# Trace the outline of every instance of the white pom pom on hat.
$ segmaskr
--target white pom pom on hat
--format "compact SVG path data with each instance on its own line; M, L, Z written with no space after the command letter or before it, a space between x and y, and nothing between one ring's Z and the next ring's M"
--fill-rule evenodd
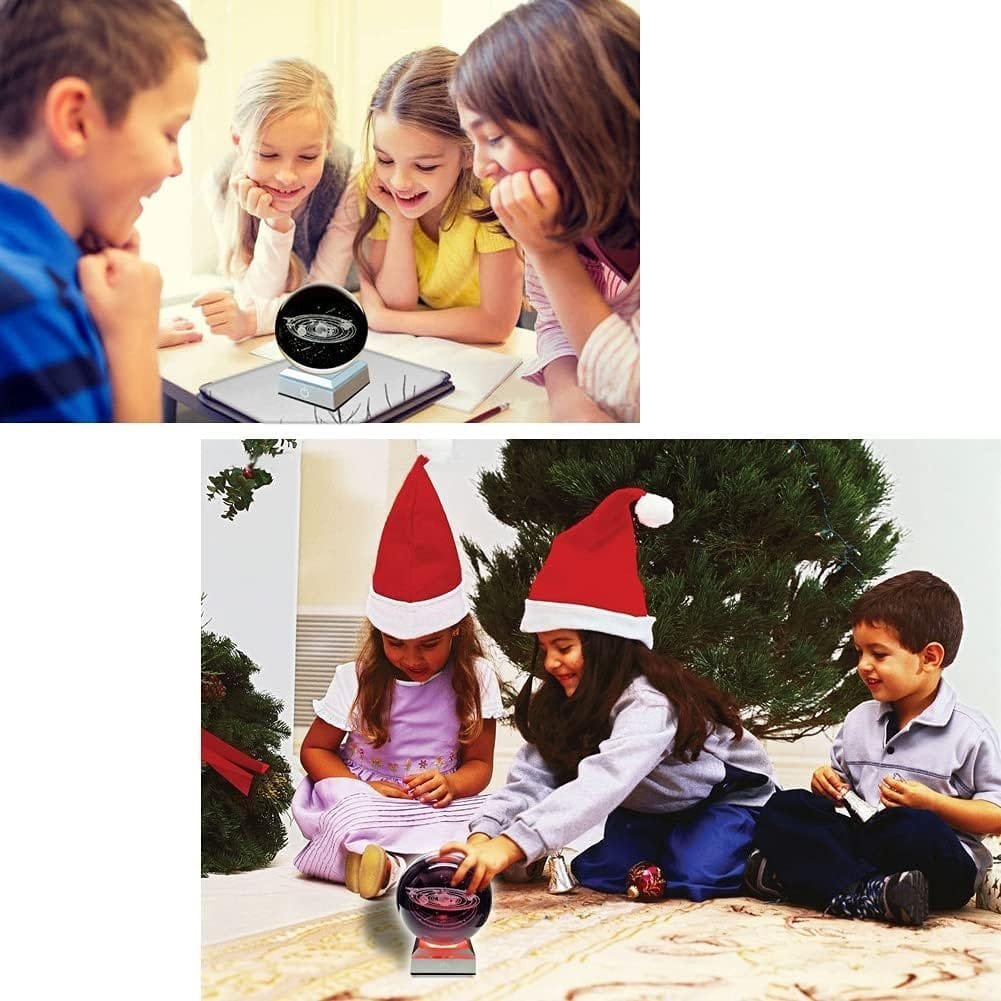
M651 493L645 493L636 503L634 509L637 518L643 525L654 528L661 527L672 522L674 515L674 507L672 501L665 497Z
M641 641L649 648L653 647L652 623L656 620L647 614L645 592L637 569L637 552L632 514L633 506L638 520L648 527L659 527L673 520L673 504L668 498L648 493L643 488L627 487L612 492L587 516L554 538L547 557L531 585L521 626L523 632L542 632L558 629L587 629Z

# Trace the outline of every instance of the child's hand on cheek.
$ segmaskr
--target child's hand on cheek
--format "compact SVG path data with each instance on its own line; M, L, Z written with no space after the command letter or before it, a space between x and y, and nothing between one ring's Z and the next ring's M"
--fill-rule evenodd
M455 799L448 777L442 774L436 769L432 769L405 777L405 783L412 798L439 808L449 805Z
M286 233L292 228L292 219L289 213L279 211L272 206L272 196L252 178L247 176L232 180L231 186L241 207L249 214L260 219L278 232Z
M413 225L413 220L407 219L399 210L392 194L374 171L368 183L367 196L369 200L390 217L391 222L411 226Z
M881 802L887 807L904 806L919 809L930 809L937 795L933 790L919 782L893 777L887 777L882 780L879 789Z
M492 190L490 196L491 206L510 236L520 244L529 256L564 250L564 246L547 238L559 232L555 221L561 205L560 194L547 171L540 167L529 171L522 171L503 177Z

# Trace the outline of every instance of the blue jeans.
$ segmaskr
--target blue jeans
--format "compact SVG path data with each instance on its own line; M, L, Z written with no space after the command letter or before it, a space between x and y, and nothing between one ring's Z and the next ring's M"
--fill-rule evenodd
M820 909L827 907L831 899L856 881L916 869L923 872L929 885L929 906L935 911L962 907L974 893L977 873L973 860L950 827L931 811L902 807L887 808L864 824L836 813L832 801L805 790L777 791L762 809L755 833L755 842L769 862L791 901Z
M761 809L728 804L708 803L673 813L645 814L619 807L607 818L603 839L574 858L570 868L585 887L608 893L625 893L628 870L637 862L650 861L659 865L664 876L666 897L682 897L697 901L713 897L736 896L742 893L742 875L752 843L755 819Z

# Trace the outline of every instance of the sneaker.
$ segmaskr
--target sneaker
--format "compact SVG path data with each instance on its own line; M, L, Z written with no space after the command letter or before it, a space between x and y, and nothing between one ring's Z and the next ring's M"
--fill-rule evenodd
M743 878L743 886L748 894L757 898L770 901L781 901L784 897L784 890L774 871L769 868L767 860L760 850L754 849L749 856L745 868Z
M886 879L884 889L884 911L886 919L895 923L911 926L921 926L927 917L929 910L927 879L920 870L910 870L892 875Z
M877 876L854 884L833 898L825 912L837 916L862 919L875 919L910 926L921 926L928 914L928 891L926 878L920 870L910 870L886 876Z

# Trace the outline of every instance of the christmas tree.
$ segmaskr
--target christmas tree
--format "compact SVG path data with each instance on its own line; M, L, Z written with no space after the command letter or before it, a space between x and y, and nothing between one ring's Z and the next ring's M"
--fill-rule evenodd
M901 536L897 527L882 514L891 486L879 462L862 442L838 440L768 441L708 440L564 440L510 441L503 450L500 470L482 472L478 486L493 515L519 533L515 546L486 553L470 539L461 540L477 575L476 614L483 628L519 668L528 670L535 638L519 631L524 599L555 535L588 514L612 489L635 485L674 500L675 521L657 530L636 526L640 569L654 626L655 647L675 656L737 698L747 727L761 738L792 740L840 723L848 710L869 696L854 675L856 656L850 640L849 610L857 597L882 574Z
M281 718L283 703L269 694L255 691L250 678L259 668L228 639L202 628L201 661L203 756L201 796L202 818L202 874L239 872L267 866L286 843L287 837L281 814L289 808L293 793L288 762L279 754L281 740L290 736L290 730Z

